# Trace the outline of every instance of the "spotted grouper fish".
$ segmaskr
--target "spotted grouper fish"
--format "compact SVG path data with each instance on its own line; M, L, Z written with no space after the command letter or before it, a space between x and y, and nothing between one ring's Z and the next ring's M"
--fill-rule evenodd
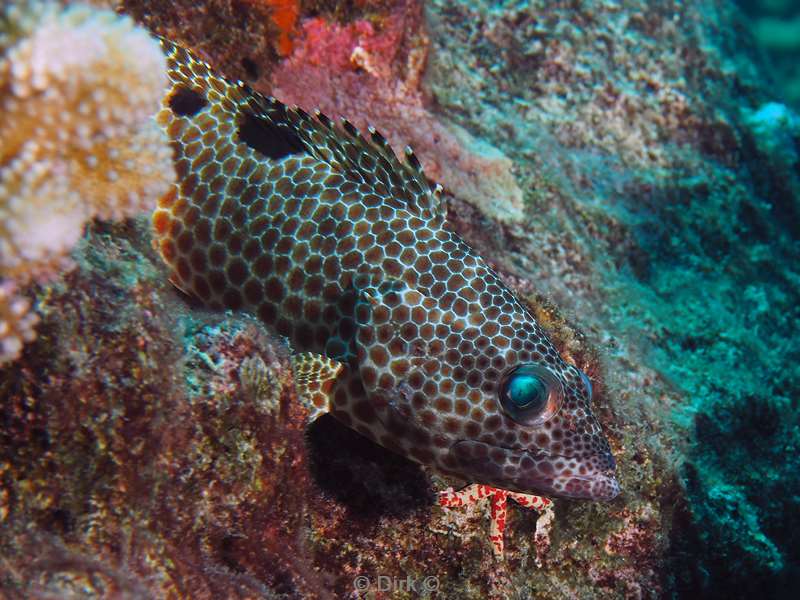
M439 471L506 491L608 501L619 493L613 455L591 408L592 389L586 375L563 359L529 311L475 251L450 229L440 200L441 188L430 184L410 149L400 160L383 137L371 128L365 136L344 119L338 126L319 112L312 116L215 74L209 66L182 48L164 40L171 84L157 119L172 141L178 184L161 200L153 218L156 246L170 268L172 283L210 308L248 311L291 344L298 396L314 418L326 412L378 444Z

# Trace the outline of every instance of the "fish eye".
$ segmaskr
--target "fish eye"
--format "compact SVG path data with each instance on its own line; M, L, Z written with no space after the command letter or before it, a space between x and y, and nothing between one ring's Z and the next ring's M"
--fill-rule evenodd
M548 369L538 364L532 363L526 363L516 367L507 373L500 388L499 399L504 412L513 420L523 425L534 426L542 424L554 416L558 411L563 400L563 387L558 378Z

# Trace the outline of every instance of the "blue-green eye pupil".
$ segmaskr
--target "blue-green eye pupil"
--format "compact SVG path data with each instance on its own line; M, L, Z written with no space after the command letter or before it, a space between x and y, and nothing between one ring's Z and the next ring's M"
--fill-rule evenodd
M506 392L508 397L515 406L522 409L542 404L547 399L547 388L545 383L539 378L533 375L527 374L519 374L511 377L507 383Z
M507 373L499 390L498 399L502 410L508 418L524 426L539 426L551 418L559 411L563 398L563 385L558 377L549 369L537 363L522 363Z

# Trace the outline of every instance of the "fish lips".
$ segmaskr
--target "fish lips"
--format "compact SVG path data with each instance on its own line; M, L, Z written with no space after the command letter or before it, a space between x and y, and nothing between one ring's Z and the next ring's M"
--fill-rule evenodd
M558 458L571 459L569 457L531 450L507 448L470 440L459 440L450 447L450 455L458 464L458 471L479 482L518 492L538 494L553 497L607 501L614 499L620 493L620 486L616 478L613 459L611 455L603 457L605 463L613 466L605 470L590 470L585 474L559 474L552 465Z

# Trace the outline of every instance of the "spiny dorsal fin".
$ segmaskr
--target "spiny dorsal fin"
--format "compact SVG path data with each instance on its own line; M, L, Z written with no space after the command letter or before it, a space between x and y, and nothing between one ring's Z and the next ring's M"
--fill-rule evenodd
M346 171L354 179L370 184L378 194L401 201L412 211L426 218L432 218L442 215L441 202L441 186L431 184L426 177L418 160L410 148L406 148L404 162L398 158L384 137L371 126L368 131L369 138L365 137L354 125L344 118L340 120L339 126L318 110L313 116L296 107L284 109L286 116L295 129L295 133L317 157ZM268 98L271 104L279 102L273 98Z
M292 357L292 363L295 384L299 400L309 411L309 423L330 410L330 395L337 377L343 368L343 364L318 354L308 352L298 354Z
M171 62L170 67L173 77L186 78L187 83L197 82L199 73L207 78L212 87L226 85L236 89L227 93L233 101L229 108L247 112L252 118L263 140L264 132L279 139L274 143L264 144L266 150L274 149L276 155L292 151L304 151L344 172L353 180L366 183L379 195L400 203L423 218L435 218L443 215L441 204L441 186L431 184L426 177L418 160L410 148L406 148L404 160L399 159L383 136L373 128L369 128L368 137L363 136L349 121L342 118L338 126L318 110L312 115L297 107L290 108L275 98L262 95L240 81L233 82L214 74L210 67L187 50L161 37L161 43Z

